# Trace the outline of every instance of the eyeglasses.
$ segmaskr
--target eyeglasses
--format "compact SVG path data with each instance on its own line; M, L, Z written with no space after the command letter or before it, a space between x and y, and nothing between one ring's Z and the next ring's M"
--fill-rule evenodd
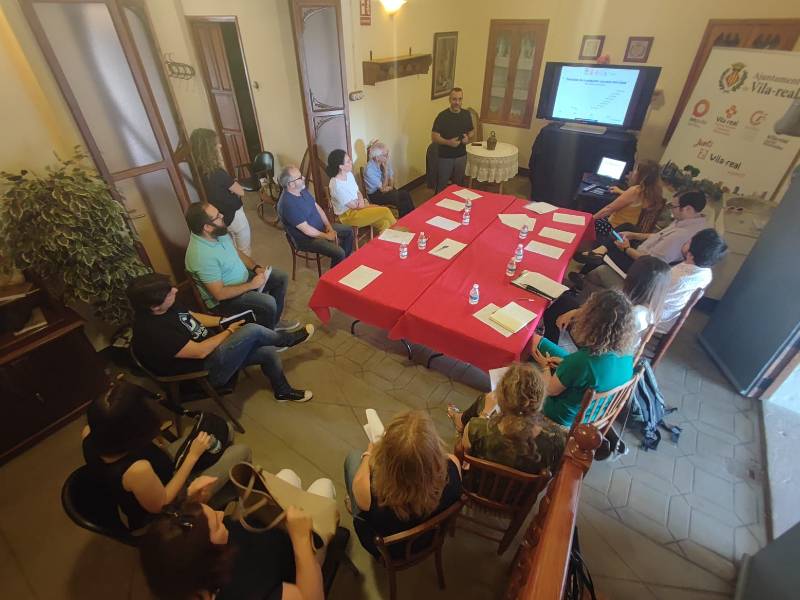
M289 180L287 183L287 185L300 180L304 180L306 178L302 175L300 175L300 176L294 179Z
M211 222L214 222L220 220L224 220L223 214L218 212L216 216L212 218L211 217Z
M676 209L680 208L680 205L677 203L667 203L666 206L671 209Z

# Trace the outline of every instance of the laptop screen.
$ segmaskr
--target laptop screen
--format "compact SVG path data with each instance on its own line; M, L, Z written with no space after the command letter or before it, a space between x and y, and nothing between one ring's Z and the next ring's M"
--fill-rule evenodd
M626 161L618 160L607 157L603 157L597 170L597 175L615 180L620 179L627 163Z

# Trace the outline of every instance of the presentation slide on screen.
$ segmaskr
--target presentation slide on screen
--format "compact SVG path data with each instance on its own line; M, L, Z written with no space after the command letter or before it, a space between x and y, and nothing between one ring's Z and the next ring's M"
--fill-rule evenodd
M615 125L623 124L639 73L637 69L608 69L588 66L582 67L564 66L561 70L559 82L552 114L555 119L587 121Z

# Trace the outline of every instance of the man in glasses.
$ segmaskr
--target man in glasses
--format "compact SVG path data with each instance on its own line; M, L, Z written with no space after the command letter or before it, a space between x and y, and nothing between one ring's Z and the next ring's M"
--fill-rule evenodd
M224 223L222 213L212 205L204 203L196 203L189 206L185 215L191 234L185 258L185 267L188 274L194 278L206 307L216 314L226 316L237 314L249 310L254 312L258 324L275 331L293 331L300 327L300 323L281 320L288 283L288 275L276 268L267 268L257 263L250 257L237 249Z
M280 174L278 180L283 190L277 206L278 213L287 233L299 250L308 251L330 257L332 268L353 252L353 236L352 227L338 223L331 224L322 208L318 205L305 186L305 180L296 165L287 165Z

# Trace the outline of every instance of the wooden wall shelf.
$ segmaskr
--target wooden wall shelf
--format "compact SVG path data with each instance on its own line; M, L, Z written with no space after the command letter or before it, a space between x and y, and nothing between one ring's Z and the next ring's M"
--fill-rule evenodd
M427 74L432 63L432 54L415 54L401 57L396 57L373 60L363 62L363 80L365 85L374 85L380 82L413 75Z

